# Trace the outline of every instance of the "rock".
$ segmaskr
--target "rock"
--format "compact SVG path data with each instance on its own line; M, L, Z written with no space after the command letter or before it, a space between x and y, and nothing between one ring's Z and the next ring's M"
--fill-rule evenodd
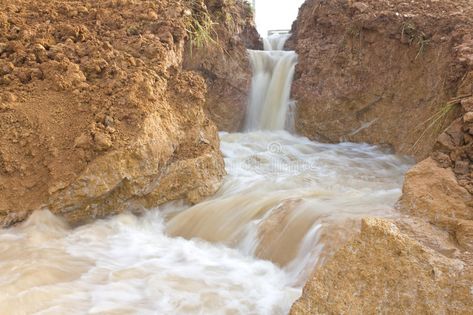
M466 145L471 145L473 142L473 136L472 136L469 134L464 134L464 141Z
M458 183L453 172L449 169L443 169L439 167L429 158L415 166L406 176L402 197L400 201L400 210L408 214L421 218L425 218L434 225L448 232L455 237L458 243L463 250L470 250L473 243L473 235L472 230L473 218L472 197L469 191L459 184L471 189L471 179L466 181L462 180ZM468 162L456 162L455 171L459 174L466 174L470 172Z
M433 159L438 162L441 167L446 168L450 167L452 164L452 162L448 154L446 154L438 151L433 153Z
M306 285L301 298L293 305L290 315L309 314L373 314L380 313L432 314L469 313L473 308L473 300L471 296L471 288L473 284L473 269L459 259L451 259L423 245L402 232L393 222L377 219L364 219L360 236L340 250L326 265L322 267Z
M470 170L469 169L469 162L467 161L456 161L455 164L454 172L457 174L463 175L468 174Z
M2 55L5 51L6 53L7 45L8 44L0 42L0 55Z
M158 17L157 13L153 11L149 11L147 15L147 18L152 21L157 20L158 18Z
M35 44L33 47L33 51L37 61L41 63L46 62L49 60L47 51L46 50L43 45L39 44Z
M100 132L98 132L94 134L94 141L96 149L96 150L100 151L104 151L107 150L112 147L112 142L111 137L107 134Z
M449 154L451 151L455 149L455 145L452 138L446 133L442 133L438 138L436 144L435 142L434 151L436 152L440 152Z
M0 63L0 75L2 75L11 74L15 68L12 62L7 62L3 64Z
M468 157L470 161L473 161L473 141L467 144L469 145L465 148L465 152Z
M434 224L455 231L455 220L459 219L468 220L473 220L473 209L466 204L472 201L472 196L463 187L459 186L455 175L451 169L444 169L436 165L437 164L430 158L421 162L412 168L406 175L403 190L403 194L400 200L400 209L404 212L417 217L427 218Z
M467 123L473 122L473 112L468 112L463 116L463 120L466 124Z
M460 220L456 229L455 237L459 244L463 249L468 251L473 252L473 221L471 220Z
M473 97L468 97L470 98L466 98L462 99L461 103L462 107L465 112L473 112Z
M113 118L107 115L104 118L104 126L108 127L112 125L114 121Z
M463 145L464 141L463 130L463 124L461 119L457 119L447 128L445 132L449 135L452 140L454 146L458 147L459 146Z
M86 148L90 145L89 136L84 133L83 133L74 140L74 146L77 148Z

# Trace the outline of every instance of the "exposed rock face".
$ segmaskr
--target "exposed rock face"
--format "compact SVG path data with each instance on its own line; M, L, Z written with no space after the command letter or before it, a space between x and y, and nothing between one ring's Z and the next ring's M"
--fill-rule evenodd
M468 225L473 227L473 207L471 207L473 199L469 192L458 184L455 175L451 169L445 169L440 167L431 159L427 159L417 165L407 174L403 191L403 195L400 202L401 210L411 215L426 219L433 224L442 228L450 232L454 238L458 232L463 234ZM468 241L464 244L465 249L469 250L473 249L473 247L469 248ZM473 242L473 238L469 241ZM461 246L463 242L459 242Z
M252 9L247 2L236 0L205 0L208 9L214 19L214 30L216 42L203 48L187 46L184 62L184 68L192 70L196 70L204 77L209 88L206 97L206 108L212 119L217 125L220 130L232 132L241 130L245 117L252 75L246 48L259 49L262 44L254 24Z
M289 44L300 56L293 89L294 97L298 101L296 128L302 134L319 141L336 142L343 140L393 145L397 152L414 155L420 160L428 156L439 134L459 113L446 105L450 100L473 93L462 82L471 81L473 64L473 10L470 1L436 1L424 0L411 3L401 0L388 1L368 0L361 2L342 0L325 1L317 0L308 0L301 8L298 19L293 28L293 38Z
M55 213L63 216L73 223L122 211L131 201L148 208L170 200L183 198L191 202L196 202L216 191L225 172L223 160L219 150L217 129L204 112L206 85L201 76L181 69L188 24L192 16L188 1L105 1L15 1L0 2L0 225L8 225L24 219L32 211L41 207L48 207Z
M471 290L473 283L473 268L459 259L449 258L422 244L406 234L395 223L379 219L367 219L363 221L361 235L338 252L329 263L316 273L314 278L304 289L303 297L292 306L291 314L374 314L378 313L407 314L468 314L473 308L473 296Z

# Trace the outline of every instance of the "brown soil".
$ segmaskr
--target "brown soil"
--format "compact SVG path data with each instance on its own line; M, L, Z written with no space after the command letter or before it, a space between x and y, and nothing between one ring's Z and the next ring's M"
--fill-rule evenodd
M151 207L169 200L184 198L191 202L196 202L217 190L224 172L223 161L220 153L216 128L204 112L206 84L198 74L181 70L182 61L188 35L186 31L194 13L188 1L158 1L108 0L102 1L0 0L0 225L7 225L22 220L33 210L46 206L74 222L121 211L131 201L136 201L141 206Z
M459 113L453 109L432 124L432 117L444 109L448 102L459 95L459 90L464 79L472 79L465 76L473 67L472 43L473 13L471 1L438 1L424 0L409 4L403 0L387 1L369 0L361 2L342 0L326 1L308 0L301 9L299 17L293 28L293 37L289 45L297 51L300 60L294 84L294 98L298 101L297 116L297 130L304 135L320 141L336 142L345 140L392 145L397 152L416 156L419 160L428 156L439 134Z
M209 11L215 18L215 23L214 29L217 40L214 44L200 49L187 47L184 62L184 68L197 71L204 77L209 88L206 97L206 108L210 116L220 130L231 132L240 131L245 118L248 97L252 75L246 48L257 49L261 48L262 44L255 27L253 13L249 5L243 2L243 5L235 1L221 0L206 0Z

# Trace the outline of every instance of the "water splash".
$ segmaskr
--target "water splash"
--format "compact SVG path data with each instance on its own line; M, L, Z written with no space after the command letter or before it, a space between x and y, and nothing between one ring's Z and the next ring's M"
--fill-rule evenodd
M218 193L201 204L191 207L179 202L166 205L139 218L128 213L73 229L47 211L35 212L25 224L0 232L0 302L2 314L261 314L287 314L292 303L300 295L301 287L316 263L322 261L344 241L355 233L358 219L367 215L388 216L392 214L391 207L400 195L403 174L409 166L409 161L383 152L374 146L350 144L320 144L282 131L221 135L222 146L229 175Z
M223 186L215 196L200 204L181 212L169 221L167 231L172 235L191 239L195 237L237 248L242 252L272 261L287 272L289 283L296 286L303 283L318 261L321 262L356 232L361 218L367 216L387 216L394 214L392 207L400 196L404 172L410 167L409 160L385 153L375 146L346 143L337 145L314 143L306 138L294 136L284 131L274 132L261 132L239 134L221 134L222 144L228 175Z
M290 38L291 34L275 34L263 39L264 50L267 51L271 51L278 50L280 51L284 49L285 44L289 38Z
M244 256L236 250L195 240L191 241L166 236L160 213L154 212L140 218L125 214L75 229L68 229L60 219L45 211L37 211L23 226L0 232L0 302L2 314L175 314L286 314L289 306L300 292L287 285L284 272L271 263Z

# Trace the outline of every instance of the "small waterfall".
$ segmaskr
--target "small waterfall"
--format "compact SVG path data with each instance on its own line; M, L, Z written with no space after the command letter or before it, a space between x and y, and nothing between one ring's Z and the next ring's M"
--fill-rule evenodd
M284 35L273 35L264 40L264 51L248 50L253 72L253 76L249 104L245 129L246 131L265 130L281 130L292 124L287 120L290 101L290 95L291 87L297 61L297 54L293 51L283 51L284 44L290 35L286 34Z
M275 34L263 39L264 49L266 51L273 51L277 50L278 51L282 51L286 42L290 37L292 35L288 34L282 34L284 35Z

